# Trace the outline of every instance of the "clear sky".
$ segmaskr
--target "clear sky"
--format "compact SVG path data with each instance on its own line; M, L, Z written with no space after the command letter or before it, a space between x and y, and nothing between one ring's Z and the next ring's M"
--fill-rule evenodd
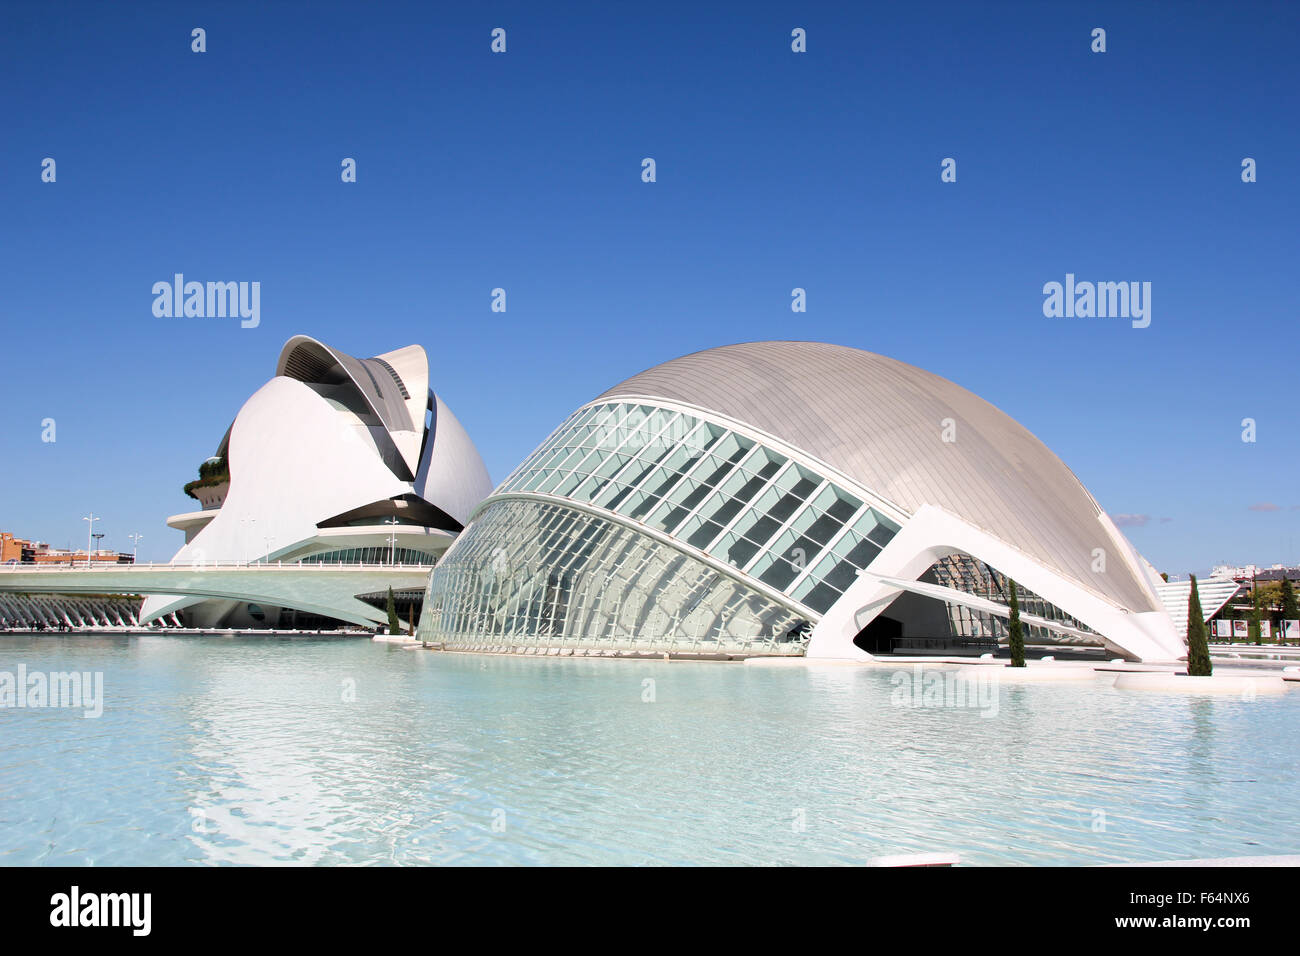
M1300 450L1297 443L1297 212L1300 207L1300 4L1178 3L411 3L5 3L0 10L0 169L3 395L0 405L0 528L63 546L85 544L85 513L101 514L106 546L130 550L129 532L142 532L141 559L167 560L183 540L163 519L195 505L180 489L217 445L244 400L271 376L282 343L301 332L363 357L417 342L430 351L434 386L465 424L498 481L571 410L632 373L684 353L731 342L776 338L824 340L880 352L952 378L1017 418L1064 459L1157 567L1175 574L1230 562L1300 561ZM193 280L261 282L261 326L244 330L237 319L155 318L151 287L180 271ZM1151 326L1136 330L1126 318L1045 318L1043 286L1070 273L1081 280L1151 282ZM343 157L357 160L357 183L340 182ZM792 288L807 289L807 313L791 312ZM956 159L957 182L940 182L941 160ZM1242 183L1242 158L1257 160L1257 183ZM489 311L495 287L507 290L507 313ZM791 52L793 28L807 30L807 53ZM191 52L192 28L206 29L206 53ZM494 27L506 29L506 53L489 50ZM1091 52L1093 27L1106 29L1106 53ZM657 182L642 183L642 158L655 158ZM1257 420L1257 442L1242 442L1243 418ZM56 159L56 182L41 182L43 158ZM41 441L45 418L56 420L56 442Z

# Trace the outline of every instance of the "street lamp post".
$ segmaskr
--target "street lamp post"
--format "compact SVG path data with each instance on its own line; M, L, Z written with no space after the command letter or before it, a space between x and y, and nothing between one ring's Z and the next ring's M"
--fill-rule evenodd
M94 516L93 512L89 515L82 518L89 522L88 529L87 569L91 567L91 551L93 536L93 527L95 522L101 520L101 518Z
M133 564L137 563L138 559L138 543L141 538L142 540L143 535L137 533L128 535L129 538L133 540Z
M95 542L95 554L98 555L101 549L101 542L103 537L105 537L105 533L101 532L93 535Z
M390 565L395 565L396 531L396 526L401 522L394 516L385 522L394 528L390 533Z

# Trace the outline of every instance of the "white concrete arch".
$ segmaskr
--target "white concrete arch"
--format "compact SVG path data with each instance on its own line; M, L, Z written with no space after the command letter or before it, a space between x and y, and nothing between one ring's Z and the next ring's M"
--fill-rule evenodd
M1131 612L970 523L934 505L922 505L864 572L812 629L807 657L867 660L873 656L855 646L852 639L906 589L896 582L916 581L939 559L955 553L964 553L984 562L1092 629L1110 650L1127 658L1141 660L1175 660L1185 656L1186 648L1165 611Z

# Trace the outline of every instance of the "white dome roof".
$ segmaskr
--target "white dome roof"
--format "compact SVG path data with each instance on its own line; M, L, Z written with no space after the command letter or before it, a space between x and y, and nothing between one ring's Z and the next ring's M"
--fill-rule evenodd
M1157 597L1138 571L1140 559L1072 472L1037 438L1002 411L960 386L926 371L877 354L841 346L808 342L757 342L715 348L678 358L635 375L601 395L600 400L629 399L667 400L725 416L801 450L911 514L924 504L939 506L994 535L1091 590L1134 612L1159 608ZM1096 548L1106 552L1105 572L1093 571ZM955 422L955 441L943 441L945 418Z

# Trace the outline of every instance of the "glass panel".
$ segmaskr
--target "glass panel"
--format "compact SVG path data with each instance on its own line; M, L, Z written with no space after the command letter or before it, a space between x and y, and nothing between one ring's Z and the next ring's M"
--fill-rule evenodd
M818 564L813 576L840 592L847 590L857 579L858 568L847 560L838 560L833 556L828 556Z
M712 555L738 568L744 568L758 550L758 546L740 537L734 533L729 532L709 551Z
M862 502L855 497L832 485L828 485L816 497L813 504L819 511L835 519L841 524L847 522L862 506Z
M550 646L709 651L720 649L798 654L802 641L786 638L800 622L797 615L694 560L621 526L558 506L538 502L502 500L489 505L430 577L419 633L421 637L461 646Z
M619 502L616 509L620 513L633 517L637 517L638 513L648 509L653 506L656 499L642 491L634 490Z
M760 506L746 512L735 522L734 529L751 541L759 545L765 544L780 529L780 522L764 513L760 501Z
M742 468L752 476L756 476L768 479L775 475L786 462L786 458L768 449L760 447L749 459L742 463Z
M688 511L693 510L712 490L711 485L699 483L693 476L681 480L669 497L668 501L678 504Z
M816 544L818 550L827 544L842 527L842 523L829 516L818 513L814 508L805 508L796 518L791 527Z
M781 558L772 557L769 565L762 573L758 575L759 579L779 590L784 590L798 574L799 570L789 562Z
M561 460L560 458L553 467L558 470L568 470L580 462L590 452L590 448L578 447L571 449Z
M574 472L565 476L559 483L555 485L551 493L561 496L565 496L572 492L584 478L583 472Z
M689 520L677 535L693 547L704 549L721 533L722 529L718 524L702 519L698 514Z
M826 584L817 584L803 599L803 603L819 613L825 613L835 602L839 598L840 594Z
M525 490L532 491L542 492L559 481L560 473L550 470L544 470L539 472L524 485Z

